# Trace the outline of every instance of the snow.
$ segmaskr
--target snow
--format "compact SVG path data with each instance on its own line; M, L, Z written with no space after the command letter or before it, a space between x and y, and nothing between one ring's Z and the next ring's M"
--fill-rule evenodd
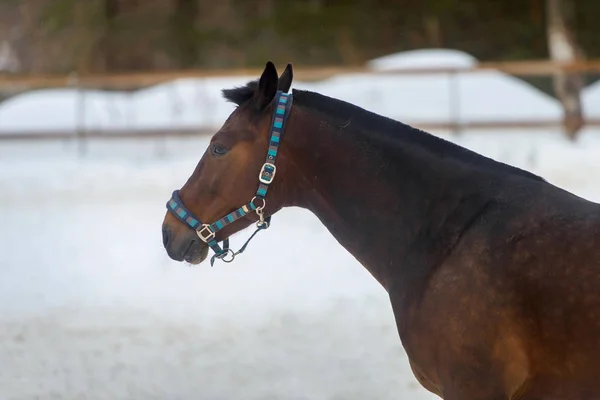
M584 89L582 95L582 106L584 114L587 118L591 118L600 119L600 81L597 81Z
M417 383L412 374L398 336L388 297L374 279L343 249L312 214L300 209L286 209L274 216L270 230L259 234L235 263L193 267L171 261L162 249L160 228L168 198L189 176L209 141L207 137L86 141L86 156L78 156L78 141L1 142L0 160L0 314L0 398L29 399L231 399L436 399ZM467 132L458 136L435 133L488 156L539 173L553 183L591 200L600 201L600 132L587 128L576 142L569 142L558 132ZM188 79L169 83L132 94L113 94L110 100L100 92L86 94L90 122L108 129L117 125L220 124L231 107L220 98L219 89L246 82L247 78L205 80L200 91ZM68 90L24 94L0 106L0 126L18 129L73 127L66 109L73 105ZM364 76L363 82L341 77L312 85L337 94L354 95L344 85L350 82L363 91L362 104L370 108L402 113L372 99L397 99L400 108L412 106L409 97L418 102L420 89L406 80L391 84ZM546 99L535 94L525 84L503 80L484 101L465 97L464 114L474 118L491 110L474 106L486 101L509 107L512 101L534 115L543 115ZM434 102L419 101L424 110L410 109L421 116L448 106L441 96ZM464 96L479 96L484 92L466 82ZM236 248L251 232L245 231L231 239ZM507 78L491 74L483 82ZM173 92L180 101L172 108ZM364 88L371 81L373 93ZM192 113L195 106L206 113Z
M375 71L387 71L409 69L449 69L453 68L460 69L465 69L473 67L477 65L477 61L473 56L461 51L450 49L417 49L388 55L371 60L366 64L369 68Z
M105 131L129 129L168 129L184 127L214 127L220 125L233 109L232 105L222 101L220 90L225 87L241 85L257 77L228 77L219 79L181 79L130 93L106 92L97 90L53 89L36 90L12 97L0 104L0 134L4 132L61 132L75 133L79 127ZM78 117L81 108L82 116Z
M161 246L160 226L169 194L185 180L199 155L177 159L176 145L204 148L206 139L180 141L159 160L127 159L130 153L140 152L133 143L115 145L109 160L92 143L89 157L78 161L75 150L39 145L47 150L43 159L15 164L15 159L2 161L1 176L0 241L4 258L0 283L0 360L5 367L0 375L0 394L8 396L74 398L169 398L192 399L261 398L318 399L375 397L385 399L404 392L407 398L430 399L414 382L397 336L389 302L380 287L326 231L313 216L299 209L289 209L274 218L272 229L258 235L245 253L234 264L192 268L170 261ZM232 239L238 247L248 231ZM272 249L269 258L278 262L265 262L265 249Z
M448 75L425 75L395 76L363 74L355 74L335 77L324 83L313 84L297 83L294 87L312 90L350 102L378 113L401 121L439 123L458 121L463 123L492 121L557 120L562 113L558 101L515 78L499 72L491 72L459 73L454 76Z

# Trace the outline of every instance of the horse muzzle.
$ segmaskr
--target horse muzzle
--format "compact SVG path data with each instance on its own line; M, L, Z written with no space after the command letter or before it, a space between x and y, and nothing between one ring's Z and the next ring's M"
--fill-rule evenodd
M163 244L165 249L169 257L174 260L180 262L185 261L191 264L195 265L199 264L207 258L209 250L209 246L205 243L193 232L186 230L182 232L172 228L166 224L162 228Z

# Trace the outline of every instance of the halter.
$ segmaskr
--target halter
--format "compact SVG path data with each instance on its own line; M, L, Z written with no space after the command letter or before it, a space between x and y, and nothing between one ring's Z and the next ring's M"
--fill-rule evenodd
M273 182L276 172L275 162L281 138L284 132L285 124L292 106L292 95L278 90L275 98L276 106L272 119L270 143L267 152L266 160L259 173L259 185L255 196L246 204L211 224L202 223L190 210L185 207L179 195L179 191L175 190L166 205L168 210L182 222L196 231L197 236L210 247L215 253L211 259L210 263L212 267L216 258L228 263L233 261L235 256L243 252L250 241L260 230L267 229L270 225L271 216L265 217L263 211L266 205L265 199L269 186ZM223 249L216 240L216 233L227 225L255 211L259 218L256 224L257 229L237 252L230 249L228 238L223 241ZM225 258L229 253L232 258Z

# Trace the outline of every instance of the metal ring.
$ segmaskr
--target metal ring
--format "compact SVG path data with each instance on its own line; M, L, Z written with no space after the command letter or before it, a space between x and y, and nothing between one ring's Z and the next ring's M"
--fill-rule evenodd
M266 200L263 198L260 199L264 202L263 203L262 206L258 207L259 206L255 206L256 208L256 210L263 210L265 208L266 204ZM250 203L254 204L254 200L258 198L255 196L254 196L251 201Z
M218 255L218 258L224 262L229 263L233 261L235 257L235 254L233 250L231 249L226 249L225 252ZM231 259L226 259L227 254L231 254Z

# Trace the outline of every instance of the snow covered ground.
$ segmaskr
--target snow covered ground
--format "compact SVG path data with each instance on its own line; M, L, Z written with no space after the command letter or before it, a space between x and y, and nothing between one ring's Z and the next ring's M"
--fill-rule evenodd
M169 261L161 245L160 225L171 190L180 186L197 160L190 155L179 161L102 160L91 157L82 161L51 157L15 167L14 159L2 165L0 231L3 258L0 285L0 398L6 398L175 399L286 398L290 399L379 398L430 398L415 384L398 340L391 311L385 295L370 276L326 233L315 218L300 210L287 210L273 220L273 228L256 237L251 246L234 264L192 268ZM121 154L141 152L132 145L121 149ZM267 264L262 256L268 247L272 252ZM199 139L193 143L200 150L205 144ZM234 238L238 246L244 237Z
M0 399L269 399L435 399L415 382L398 338L388 298L375 281L323 228L314 216L300 209L286 209L274 217L272 228L258 235L244 254L232 264L192 267L170 261L162 248L160 227L170 193L187 179L206 145L207 138L89 141L86 157L78 158L77 142L0 143L0 390ZM591 200L600 201L600 132L587 130L575 144L567 141L557 132L473 132L445 137L489 156L539 173L554 183ZM532 115L547 115L553 106L547 97L516 81L493 100L503 105L523 99ZM54 104L44 126L51 130L53 121L68 127L69 99L62 107L60 92L28 97L43 120L44 104ZM321 90L384 112L385 102L369 104L368 88L356 99L340 78ZM24 128L36 123L13 102L9 111L0 103L0 127ZM464 115L478 116L493 111L487 103L472 98ZM222 119L226 103L216 98L209 111L195 118ZM405 82L401 93L418 101L418 93ZM214 83L216 97L220 88L230 86L236 80L222 80ZM419 110L415 111L441 118L446 109ZM170 123L157 106L152 109L159 123ZM233 237L233 246L240 245L249 231ZM428 58L441 63L440 54L428 53ZM265 248L270 250L269 262L264 261ZM376 63L373 68L388 68Z

